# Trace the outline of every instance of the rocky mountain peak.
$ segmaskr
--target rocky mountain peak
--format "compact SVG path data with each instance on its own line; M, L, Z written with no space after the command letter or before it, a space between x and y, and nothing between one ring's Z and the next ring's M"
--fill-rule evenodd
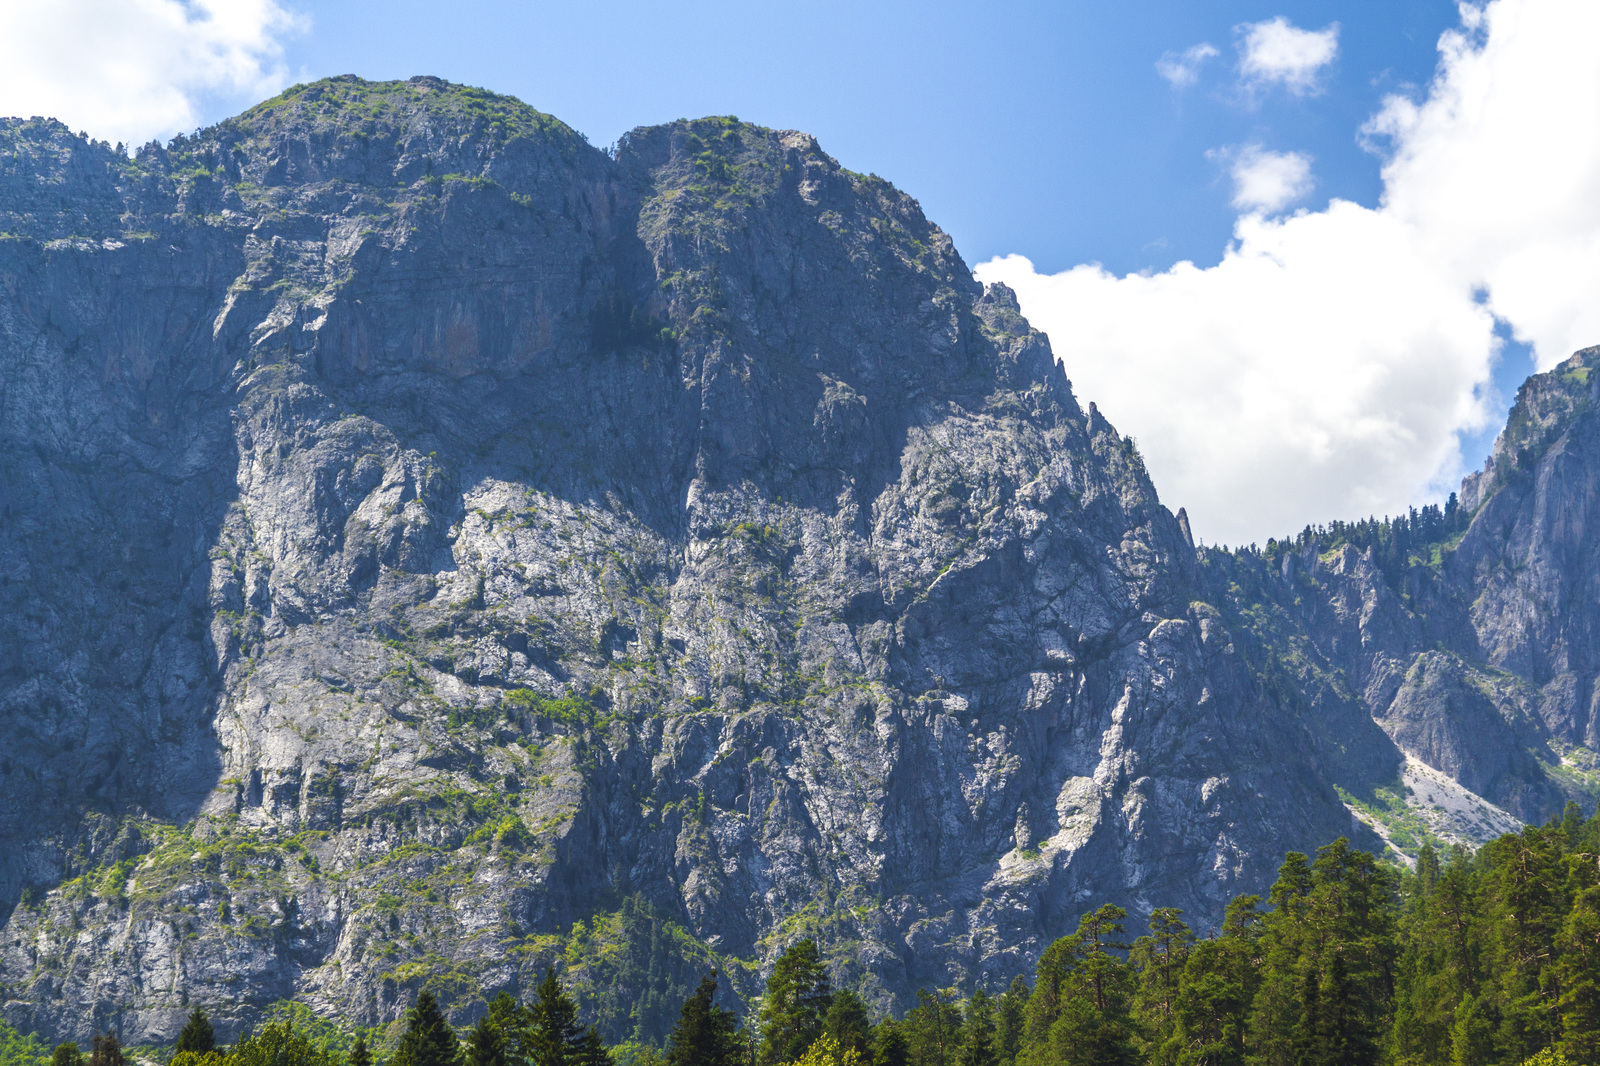
M1469 475L1463 480L1460 496L1462 506L1473 512L1502 486L1520 474L1526 476L1548 448L1576 417L1589 409L1600 381L1592 380L1594 367L1600 359L1600 347L1580 350L1550 371L1530 376L1520 387L1506 424L1482 470Z

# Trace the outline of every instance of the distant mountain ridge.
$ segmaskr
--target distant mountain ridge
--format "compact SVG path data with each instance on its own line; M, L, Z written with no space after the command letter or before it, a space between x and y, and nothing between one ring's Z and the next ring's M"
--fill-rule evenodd
M556 964L613 990L584 1004L611 1040L660 1036L617 1005L659 999L715 962L745 994L790 939L815 935L842 983L883 1007L907 1004L918 986L972 988L1014 974L1093 903L1182 907L1203 926L1234 893L1266 884L1283 854L1348 834L1369 848L1428 832L1477 839L1498 819L1542 817L1590 787L1593 591L1567 571L1590 560L1587 356L1526 386L1491 470L1462 493L1472 521L1459 541L1406 568L1402 592L1351 545L1239 554L1195 550L1184 521L1161 505L1136 449L1071 384L1004 286L984 288L914 201L882 180L844 170L807 135L710 118L633 131L611 156L518 101L428 78L383 84L342 77L296 88L216 127L126 159L49 121L0 121L0 898L0 977L8 1020L58 1038L116 1027L128 1042L170 1039L195 1003L207 1004L224 1038L291 996L366 1022L393 1020L427 984L459 1020Z
M1442 773L1522 821L1544 821L1571 797L1593 805L1599 779L1593 753L1600 744L1600 695L1595 690L1600 569L1597 553L1595 384L1592 372L1600 348L1589 348L1524 383L1484 470L1466 477L1458 502L1349 535L1310 532L1257 553L1201 552L1231 624L1257 641L1256 658L1283 668L1285 678L1308 695L1307 714L1336 722L1347 737L1373 722L1411 758L1406 776L1427 775L1416 763ZM1419 819L1442 831L1452 822L1412 803L1410 811L1369 812L1379 824ZM1361 780L1352 767L1342 780ZM1504 822L1483 811L1492 826Z

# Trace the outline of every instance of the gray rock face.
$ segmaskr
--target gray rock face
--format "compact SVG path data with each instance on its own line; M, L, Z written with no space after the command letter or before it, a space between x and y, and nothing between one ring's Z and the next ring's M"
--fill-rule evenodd
M1333 787L1400 758L1364 698L1329 681L1325 705L1345 718L1306 716L1302 691L1260 666L1179 521L1160 504L1136 452L1070 385L1005 288L983 289L916 203L881 180L844 171L807 136L711 119L635 131L611 157L518 102L428 79L382 84L334 78L287 94L202 134L126 161L52 123L0 123L0 894L9 913L0 941L6 1017L57 1039L116 1027L129 1042L170 1040L193 1003L206 1003L227 1036L292 995L366 1023L395 1019L429 982L460 1019L560 962L580 981L610 965L596 950L632 898L675 922L746 991L793 936L817 935L842 981L902 1007L917 988L1006 981L1096 902L1180 906L1205 925L1232 894L1266 884L1282 853L1360 830ZM1373 625L1398 649L1431 639L1346 552L1329 623L1409 744L1491 794L1521 766L1478 728L1505 711L1456 666L1361 653ZM1590 648L1573 630L1563 659L1531 628L1493 661L1538 655L1564 698L1531 702L1526 719L1586 740L1592 686L1558 681ZM1485 543L1455 554L1496 587L1495 617L1521 616L1554 594Z
M1600 794L1594 751L1597 745L1596 678L1600 671L1600 427L1594 401L1600 384L1591 371L1600 349L1586 349L1551 372L1527 380L1485 470L1466 478L1460 496L1459 530L1414 538L1383 567L1375 542L1363 549L1344 535L1303 536L1260 555L1206 551L1203 565L1230 622L1250 632L1256 666L1306 691L1317 715L1336 721L1339 736L1358 739L1356 756L1339 767L1339 781L1357 790L1396 781L1402 755L1431 768L1525 821L1544 821L1573 799L1591 809ZM1380 758L1385 738L1394 746L1388 758Z

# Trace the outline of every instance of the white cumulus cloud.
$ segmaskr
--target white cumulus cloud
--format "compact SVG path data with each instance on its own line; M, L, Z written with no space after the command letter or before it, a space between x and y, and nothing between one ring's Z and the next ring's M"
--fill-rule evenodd
M1294 26L1284 17L1278 16L1264 21L1239 27L1240 72L1246 84L1252 86L1280 85L1296 95L1312 94L1320 88L1319 75L1337 57L1339 25L1334 23L1319 31L1308 31Z
M275 0L51 0L37 3L0 2L0 115L54 117L97 138L134 144L193 128L201 122L199 106L208 97L238 97L242 101L273 93L287 82L279 38L300 24Z
M1220 154L1230 162L1229 172L1234 185L1233 206L1246 212L1271 213L1280 211L1309 193L1314 183L1311 172L1311 158L1303 153L1270 151L1259 145L1248 145Z
M1031 322L1048 333L1077 390L1138 441L1165 502L1188 507L1197 535L1238 544L1293 532L1308 522L1391 513L1449 490L1463 472L1459 436L1483 429L1488 415L1479 399L1497 354L1496 315L1532 344L1543 368L1600 339L1600 61L1600 6L1586 0L1497 0L1463 8L1463 26L1440 39L1440 70L1420 101L1390 100L1368 126L1368 136L1389 138L1383 197L1375 208L1334 199L1325 210L1274 218L1259 213L1247 199L1222 262L1205 270L1186 262L1160 273L1118 277L1093 264L1046 276L1018 255L980 265L981 279L1011 284Z
M1580 347L1600 343L1600 48L1600 5L1579 0L1499 0L1484 7L1465 7L1463 26L1441 39L1442 70L1421 104L1395 96L1367 126L1367 133L1392 137L1393 155L1384 170L1383 210L1413 225L1435 260L1462 284L1484 288L1491 309L1511 324L1518 338L1534 345L1539 365L1546 369Z
M1156 63L1157 72L1175 87L1182 88L1195 84L1198 80L1200 69L1206 61L1219 55L1219 50L1209 43L1200 43L1189 48L1181 53L1173 52L1164 53Z

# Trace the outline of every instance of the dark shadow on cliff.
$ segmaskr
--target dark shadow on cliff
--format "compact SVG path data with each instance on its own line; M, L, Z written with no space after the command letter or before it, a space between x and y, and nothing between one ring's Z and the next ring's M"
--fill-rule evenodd
M179 227L161 247L154 241L120 249L46 250L35 242L8 242L0 270L15 287L0 318L0 591L0 909L7 916L21 897L142 849L138 832L125 829L126 819L147 816L182 824L191 820L219 778L222 757L212 723L221 682L211 636L210 552L234 494L235 453L227 415L228 386L208 328L216 306L203 268L155 304L139 301L132 279L175 272L200 237ZM212 250L214 269L226 270L227 253Z

